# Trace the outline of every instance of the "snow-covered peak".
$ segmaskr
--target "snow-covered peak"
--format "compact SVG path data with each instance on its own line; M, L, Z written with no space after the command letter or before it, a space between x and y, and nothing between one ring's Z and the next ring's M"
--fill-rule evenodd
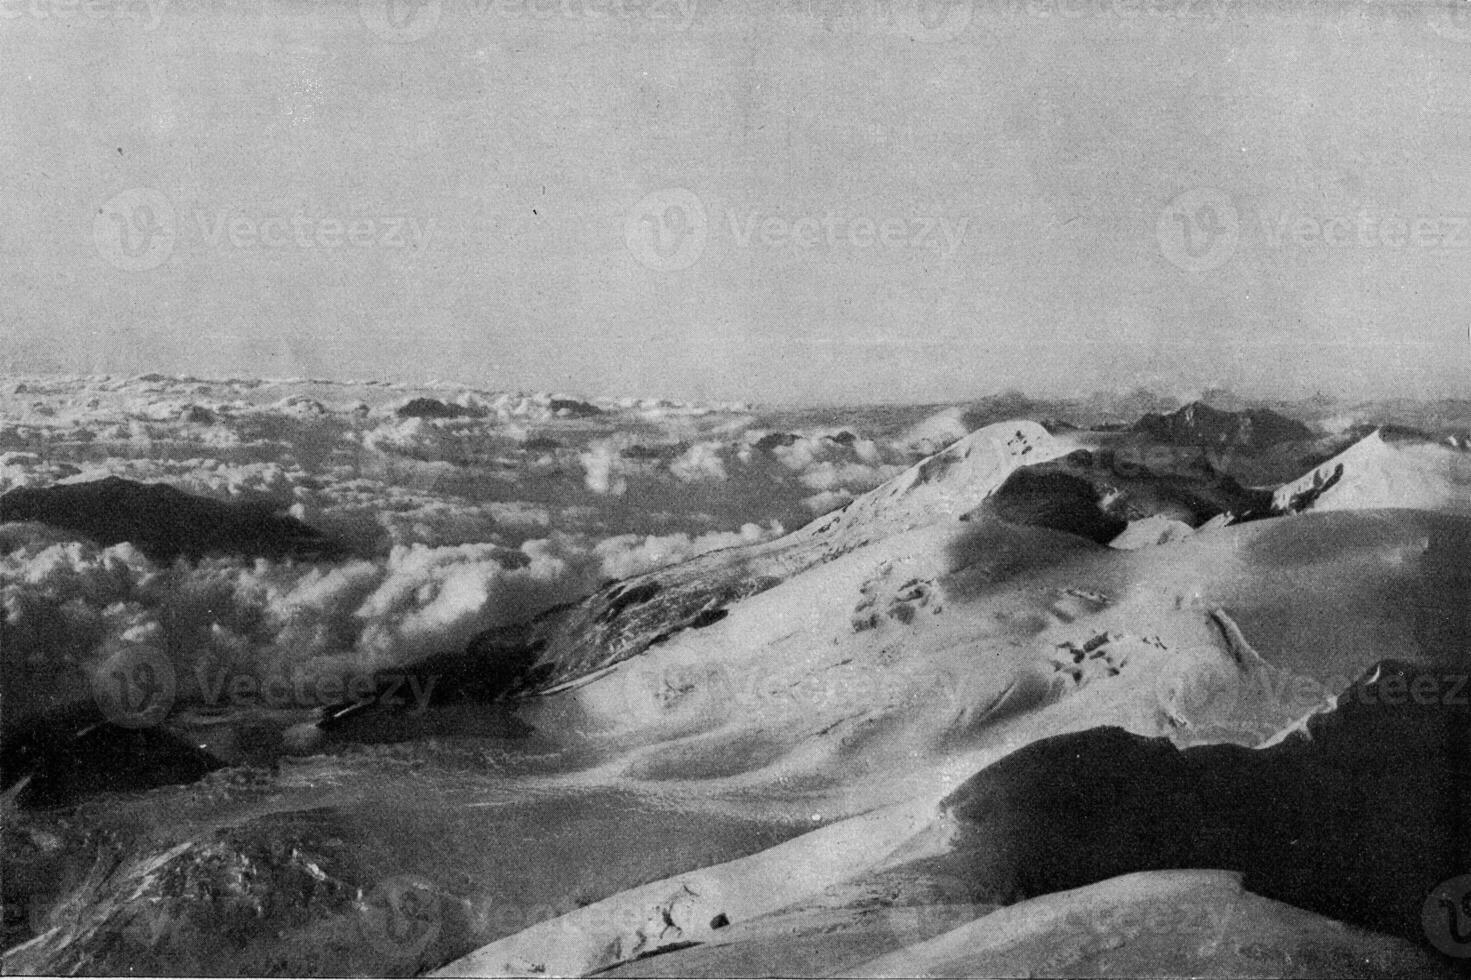
M1409 508L1471 515L1471 456L1441 444L1422 442L1393 443L1385 440L1378 429L1298 479L1283 485L1274 492L1273 509L1287 514L1308 510L1356 510L1382 508Z
M890 533L964 515L994 493L1017 468L1061 457L1075 448L1056 439L1037 423L1024 420L1000 422L975 431L862 496L838 514L809 526L813 531L823 533L861 529L871 532Z

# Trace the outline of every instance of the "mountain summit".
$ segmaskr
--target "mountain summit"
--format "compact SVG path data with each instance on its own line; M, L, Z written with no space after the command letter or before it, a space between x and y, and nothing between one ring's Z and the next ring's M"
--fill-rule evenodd
M1147 414L1134 423L1133 430L1168 444L1219 447L1230 446L1257 450L1281 443L1313 439L1314 433L1304 424L1266 409L1253 409L1237 412L1219 410L1197 400L1169 414Z

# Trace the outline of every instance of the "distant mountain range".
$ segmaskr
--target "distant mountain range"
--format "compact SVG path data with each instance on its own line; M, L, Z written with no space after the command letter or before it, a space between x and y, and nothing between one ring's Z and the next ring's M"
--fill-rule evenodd
M1133 431L1145 434L1161 442L1178 445L1245 448L1251 450L1261 450L1281 443L1312 439L1315 433L1306 425L1267 409L1249 409L1235 412L1218 410L1202 402L1193 402L1169 414L1147 414L1134 424Z

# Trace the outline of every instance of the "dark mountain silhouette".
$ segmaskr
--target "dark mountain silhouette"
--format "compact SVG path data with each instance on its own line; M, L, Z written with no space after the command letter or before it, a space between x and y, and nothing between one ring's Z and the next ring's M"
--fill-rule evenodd
M553 414L579 418L595 417L604 414L602 409L589 403L574 399L554 399L549 402L549 409Z
M101 792L127 792L196 781L224 763L162 727L132 729L109 723L94 702L82 701L17 720L7 719L0 737L0 785L23 807L69 806L81 799Z
M343 557L346 549L302 521L277 512L271 505L254 502L228 502L191 494L165 484L146 484L113 476L95 481L36 488L16 488L0 497L0 522L37 522L91 539L105 546L129 541L156 562L170 562L180 557L194 559L212 555L320 560Z
M1251 449L1262 449L1281 443L1314 439L1314 433L1304 424L1266 409L1249 409L1237 412L1218 410L1203 402L1197 401L1168 414L1145 414L1131 428L1166 444L1202 446L1230 446Z
M802 437L791 433L773 432L763 436L756 441L754 448L759 451L769 453L778 448L784 448L794 444Z
M396 414L402 418L448 419L473 416L477 414L465 406L446 403L433 398L417 397L407 402L396 410Z

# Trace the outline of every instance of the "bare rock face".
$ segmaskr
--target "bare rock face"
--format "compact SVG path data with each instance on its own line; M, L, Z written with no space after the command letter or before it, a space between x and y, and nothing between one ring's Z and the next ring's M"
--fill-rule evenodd
M588 418L600 416L604 414L603 410L592 404L575 399L562 399L554 398L549 403L548 408L553 414L561 417Z
M1202 402L1194 402L1168 414L1147 414L1134 424L1133 429L1162 442L1181 445L1236 447L1252 450L1260 450L1280 443L1311 440L1314 436L1312 430L1302 423L1265 409L1253 409L1237 412L1218 410Z
M1168 740L1144 738L1117 728L1100 728L1034 742L975 775L943 803L954 822L977 889L1005 902L1075 888L1127 873L1174 868L1217 868L1242 872L1249 891L1355 925L1423 943L1422 913L1435 886L1471 868L1471 718L1466 663L1453 670L1385 661L1376 665L1339 697L1335 711L1318 715L1268 749L1215 745L1179 750Z
M349 816L329 807L293 813L271 813L204 833L160 853L133 859L102 841L89 876L90 898L84 911L49 915L38 937L6 953L7 972L95 973L101 964L125 963L138 972L161 975L218 974L221 948L229 949L234 973L263 976L295 970L316 972L390 970L407 975L424 965L414 958L430 944L406 945L402 957L392 943L361 929L371 896L364 872L345 846ZM314 926L302 936L295 935L308 922Z
M38 522L94 540L103 546L130 542L155 562L167 563L179 558L195 559L216 555L317 560L344 557L344 548L314 528L265 504L227 502L190 494L166 484L147 484L116 477L94 481L37 488L17 488L0 497L0 522Z
M478 414L465 406L448 403L432 398L418 397L410 400L395 411L399 418L449 419L474 416Z

